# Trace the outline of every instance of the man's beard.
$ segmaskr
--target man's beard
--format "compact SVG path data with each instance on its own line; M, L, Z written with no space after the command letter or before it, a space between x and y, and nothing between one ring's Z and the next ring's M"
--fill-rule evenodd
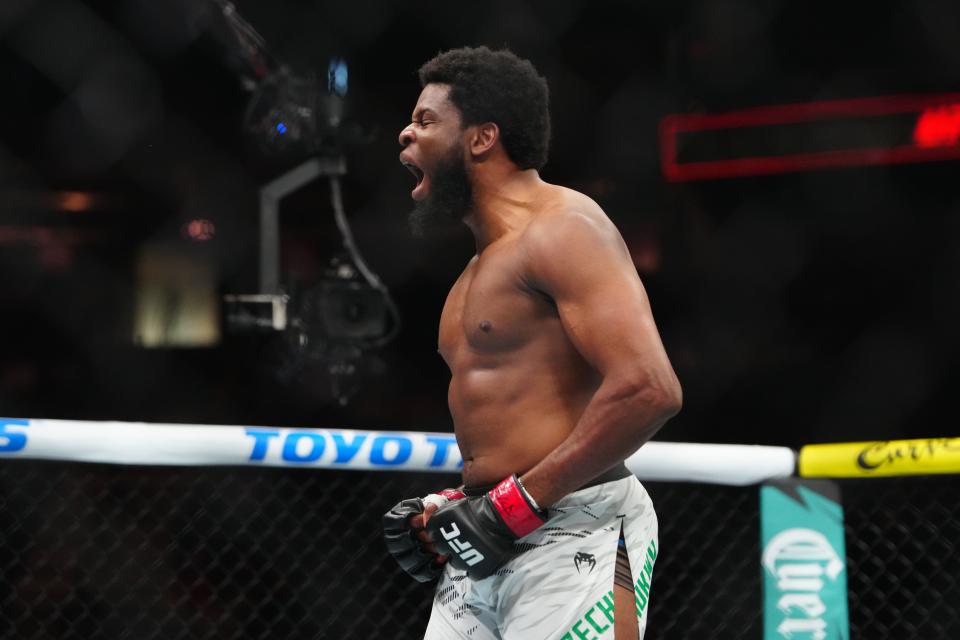
M409 215L409 222L413 234L418 237L424 237L429 231L451 227L463 219L471 207L473 199L472 188L463 157L463 149L461 145L456 145L448 156L439 162L431 173L428 195L422 200L416 201L413 210Z

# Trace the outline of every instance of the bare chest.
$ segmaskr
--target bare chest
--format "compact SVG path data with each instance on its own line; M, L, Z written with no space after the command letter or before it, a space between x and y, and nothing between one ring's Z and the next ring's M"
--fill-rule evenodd
M468 266L450 291L441 316L439 332L439 351L452 369L465 358L509 353L518 350L535 338L543 322L551 316L553 307L546 298L525 286L521 267L513 256L505 253L473 260Z

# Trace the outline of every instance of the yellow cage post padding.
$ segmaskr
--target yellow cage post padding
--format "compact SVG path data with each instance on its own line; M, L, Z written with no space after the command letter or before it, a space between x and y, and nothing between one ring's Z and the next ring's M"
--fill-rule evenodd
M902 476L909 475L954 474L960 473L960 438L938 438L808 445L799 450L798 473L801 477L830 477L837 478Z

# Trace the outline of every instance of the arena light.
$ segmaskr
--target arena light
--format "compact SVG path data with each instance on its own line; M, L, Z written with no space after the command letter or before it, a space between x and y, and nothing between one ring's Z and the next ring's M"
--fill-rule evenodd
M918 119L913 135L915 146L927 148L931 147L954 146L960 142L960 104L953 104L947 106L925 109Z
M216 226L212 221L202 218L198 218L185 223L181 228L181 234L185 239L196 242L203 242L212 240L216 233Z
M661 165L665 178L674 182L753 176L836 168L952 160L960 158L960 94L890 96L769 106L718 114L675 114L666 116L660 123Z
M88 193L77 191L64 191L56 195L56 203L59 210L67 212L72 212L76 213L89 211L95 207L95 197Z

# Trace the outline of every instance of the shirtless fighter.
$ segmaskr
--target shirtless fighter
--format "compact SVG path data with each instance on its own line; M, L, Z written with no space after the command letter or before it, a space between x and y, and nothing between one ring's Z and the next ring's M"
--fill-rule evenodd
M387 546L403 568L421 582L440 577L426 639L522 640L642 637L645 628L652 568L657 555L657 520L647 492L622 463L681 408L681 389L657 332L645 291L620 234L598 205L583 194L542 181L537 172L546 162L549 133L547 84L530 63L509 52L479 48L451 50L427 62L418 72L423 89L408 125L400 134L401 160L416 176L414 222L423 227L443 218L464 221L475 237L476 253L450 291L440 320L439 351L453 373L447 396L463 461L463 487L401 502L383 517Z

